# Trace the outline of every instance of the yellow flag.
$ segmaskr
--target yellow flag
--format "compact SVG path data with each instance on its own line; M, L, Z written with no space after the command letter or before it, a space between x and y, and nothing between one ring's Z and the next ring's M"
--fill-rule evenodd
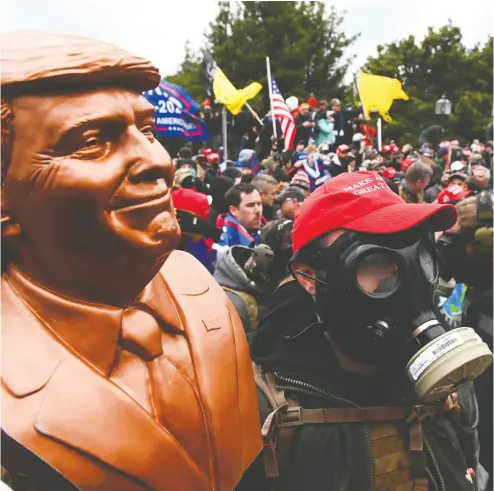
M365 116L368 120L371 110L378 110L385 121L391 121L391 117L389 116L388 112L392 104L395 99L409 100L409 97L402 88L402 83L397 79L381 76L368 74L361 71L359 82L359 94L364 110Z
M257 82L252 83L243 89L237 90L218 66L214 75L213 86L213 91L218 102L225 105L230 112L235 115L238 115L246 102L256 96L262 88L262 85Z

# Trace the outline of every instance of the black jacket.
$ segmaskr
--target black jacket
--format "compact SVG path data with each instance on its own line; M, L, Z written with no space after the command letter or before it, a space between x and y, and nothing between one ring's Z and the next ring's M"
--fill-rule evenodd
M1 434L2 456L2 466L9 471L4 475L2 475L2 480L11 487L12 491L82 491L66 479L57 471L35 454L2 431Z
M333 114L334 126L334 130L336 134L336 138L335 147L344 144L350 145L352 142L353 131L352 126L352 121L354 117L357 113L353 111L342 110L337 113ZM343 135L341 135L341 130L343 130Z
M305 146L307 146L310 137L314 129L313 127L305 127L304 124L306 122L315 122L313 119L311 114L306 114L308 115L298 113L294 120L296 127L296 133L295 142L303 141Z
M397 183L390 179L385 177L383 177L384 180L388 186L395 194L399 195L399 188Z
M304 316L300 311L300 304L306 297L282 316L284 323L277 323L274 316L269 317L274 325L268 326L263 323L251 344L252 357L264 370L276 373L279 387L284 389L286 398L295 397L303 408L370 406L391 406L408 396L403 389L410 388L404 373L393 372L374 377L362 377L342 370L335 358L321 328L317 324L304 330L314 320L314 309L309 307ZM369 456L368 431L364 423L304 425L297 428L291 450L290 464L278 482L268 483L262 472L262 456L255 462L238 487L238 491L301 491L367 491L372 489L373 473L372 461ZM486 473L478 463L478 438L476 429L478 412L472 385L468 384L459 390L461 414L450 413L438 415L424 422L426 461L430 476L431 491L485 491ZM258 391L259 406L262 424L272 409L263 393ZM472 485L465 476L468 468L473 468L482 486ZM261 343L256 341L263 332L270 332L270 336L264 335ZM296 324L289 322L291 312Z
M278 151L283 151L284 143L282 136L283 134L281 124L277 118L276 121L276 133L278 139L274 149L272 140L273 134L273 129L272 118L266 115L263 119L263 124L259 131L259 136L255 144L255 150L256 156L260 163L265 159L268 158L273 150Z
M434 203L437 199L439 195L443 188L439 183L428 188L424 191L424 201L427 203Z

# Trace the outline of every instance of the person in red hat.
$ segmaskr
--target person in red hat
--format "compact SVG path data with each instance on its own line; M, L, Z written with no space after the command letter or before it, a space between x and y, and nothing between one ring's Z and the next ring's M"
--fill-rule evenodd
M392 153L392 149L390 145L385 145L382 147L381 154L387 158L389 158L390 154Z
M470 327L447 331L434 314L434 296L438 275L436 248L433 232L449 229L457 220L456 208L450 205L430 204L409 204L390 190L379 173L353 172L328 180L305 200L295 217L292 236L294 253L290 262L291 272L303 291L312 298L317 320L313 321L312 311L301 317L296 311L281 324L274 318L270 327L263 325L263 343L252 340L251 351L258 390L264 446L263 457L265 474L271 479L269 489L280 491L303 490L447 490L464 491L482 488L486 473L478 462L477 418L478 413L471 381L492 363L492 353ZM260 482L248 489L267 489Z
M464 187L457 184L452 184L447 187L439 193L437 200L438 204L450 204L454 205L461 200L469 196L470 192L465 190Z
M316 98L312 93L311 96L308 98L307 103L312 109L316 109L318 106L318 102Z
M216 259L216 252L213 248L213 243L220 240L222 232L208 222L208 218L210 211L210 207L208 199L206 195L198 192L194 189L180 186L182 185L177 184L172 194L173 201L177 216L182 232L182 237L177 249L190 253L205 266L212 275L214 272L214 267ZM185 177L181 183L186 184L188 177Z
M335 154L330 154L330 161L329 168L331 176L335 177L339 175L348 171L348 165L350 160L349 155L350 148L347 144L342 144L337 147Z
M405 159L401 161L400 168L402 173L406 173L406 172L410 166L414 163L414 160L410 159Z

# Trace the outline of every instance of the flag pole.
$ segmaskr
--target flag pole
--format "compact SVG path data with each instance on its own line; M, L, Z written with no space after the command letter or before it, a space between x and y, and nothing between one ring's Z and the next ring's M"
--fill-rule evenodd
M365 119L367 120L367 116L366 115L364 106L361 98L360 95L359 87L357 79L357 72L355 72L354 75L354 85L356 89L359 100L362 108L362 112ZM360 76L360 71L358 73Z
M378 117L376 126L377 128L377 137L378 151L380 152L382 149L382 121L381 117Z
M263 122L262 121L259 117L258 115L249 104L248 102L245 102L246 107L247 107L256 120L263 126Z
M269 57L266 57L267 72L268 84L270 101L271 115L273 127L273 135L276 141L277 138L276 125L276 120L274 116L273 98L272 95L272 83L270 66L270 62Z
M223 106L222 109L222 128L223 150L223 162L227 162L228 158L227 139L227 115L225 106Z

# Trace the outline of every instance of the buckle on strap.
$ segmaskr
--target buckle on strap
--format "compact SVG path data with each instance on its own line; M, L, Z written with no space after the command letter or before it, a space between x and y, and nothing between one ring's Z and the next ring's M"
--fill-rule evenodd
M292 427L299 426L303 425L303 408L299 406L289 406L283 411L278 413L277 417L279 422L279 427Z

